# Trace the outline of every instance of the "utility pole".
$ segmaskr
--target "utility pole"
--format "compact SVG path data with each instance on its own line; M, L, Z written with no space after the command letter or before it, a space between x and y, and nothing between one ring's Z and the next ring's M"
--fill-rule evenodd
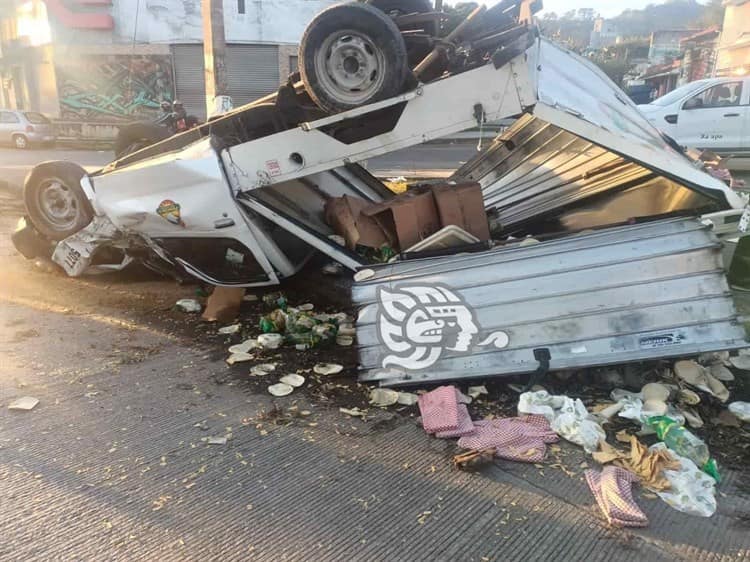
M437 12L441 12L443 7L443 0L435 0L435 11Z
M205 82L207 117L229 111L232 107L231 99L228 95L228 87L226 63L226 47L223 10L223 0L201 0L204 46Z

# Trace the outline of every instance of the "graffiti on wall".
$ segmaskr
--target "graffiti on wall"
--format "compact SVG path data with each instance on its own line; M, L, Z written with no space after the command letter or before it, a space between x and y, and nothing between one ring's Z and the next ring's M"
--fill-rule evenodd
M174 94L173 75L171 57L162 55L139 56L135 55L92 55L77 57L75 61L57 62L57 77L62 119L71 121L106 122L151 119L158 110L161 102L165 100L172 101Z

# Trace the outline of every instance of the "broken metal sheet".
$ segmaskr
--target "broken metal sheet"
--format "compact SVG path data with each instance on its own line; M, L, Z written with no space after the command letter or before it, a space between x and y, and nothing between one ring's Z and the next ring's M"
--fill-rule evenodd
M545 121L526 114L507 131L496 139L487 151L477 156L456 172L452 179L456 181L477 181L481 184L486 209L495 213L496 226L505 231L518 231L525 223L533 222L534 233L538 235L541 222L547 220L552 231L573 231L626 221L634 217L646 217L691 210L711 211L727 206L712 199L704 192L694 190L661 176L649 169Z
M524 247L515 245L482 253L400 262L372 268L375 274L353 287L353 302L361 309L356 327L362 380L395 385L528 373L539 368L533 351L547 348L551 354L551 370L577 368L697 354L702 352L743 348L748 345L723 272L718 239L696 219L671 219L644 224L613 228Z
M747 202L724 183L697 168L692 161L670 146L659 131L642 115L635 104L593 63L545 39L541 39L534 52L529 53L529 65L536 69L537 103L532 113L542 120L555 125L581 138L594 143L679 183L715 199L727 208L743 208Z
M91 266L96 252L101 248L108 245L112 245L123 237L114 224L105 216L95 216L89 225L74 235L58 243L52 256L52 260L65 270L66 274L73 278L86 274L104 273L122 270L132 262L132 258L125 256L120 264Z

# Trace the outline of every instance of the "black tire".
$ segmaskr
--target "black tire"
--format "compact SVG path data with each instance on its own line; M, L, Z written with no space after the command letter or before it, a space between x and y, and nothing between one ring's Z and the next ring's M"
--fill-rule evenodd
M86 171L75 163L62 161L52 161L37 165L26 179L23 194L28 217L36 229L47 238L53 241L59 241L75 234L90 223L94 215L93 210L80 184L81 179L86 175Z
M117 135L115 142L115 158L119 159L131 153L166 139L171 136L167 128L152 123L144 122L138 122L121 127Z
M406 47L402 36L392 19L382 11L367 4L352 3L334 6L320 13L307 28L300 44L301 76L309 95L318 106L330 113L337 113L386 99L402 93L408 70Z

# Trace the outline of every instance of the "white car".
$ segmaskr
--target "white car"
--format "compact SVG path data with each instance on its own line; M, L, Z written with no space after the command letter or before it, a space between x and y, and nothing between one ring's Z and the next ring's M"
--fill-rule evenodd
M750 153L750 104L750 77L725 77L700 80L687 84L646 105L638 105L639 109L654 125L676 141L679 145L690 148L707 149L723 154Z

